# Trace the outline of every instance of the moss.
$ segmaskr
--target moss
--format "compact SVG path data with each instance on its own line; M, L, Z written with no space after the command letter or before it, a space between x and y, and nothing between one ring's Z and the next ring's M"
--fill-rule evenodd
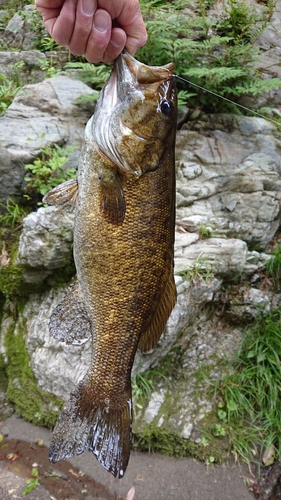
M64 285L70 282L75 275L76 274L76 270L74 260L72 254L70 257L70 262L65 266L61 268L55 270L55 272L52 276L48 278L46 282L45 288L46 290L46 285L55 289L59 288Z
M19 231L14 230L0 229L1 252L6 251L9 260L8 265L0 266L0 292L6 297L11 297L21 295L25 297L27 293L34 292L34 285L28 285L23 278L23 274L25 267L16 262L18 250L19 238L20 234Z
M157 370L161 373L163 377L172 377L175 379L180 379L182 372L182 367L184 354L184 350L179 346L177 346L172 348L166 356L160 360L157 366Z
M211 439L202 439L201 443L198 444L189 439L184 439L176 433L162 427L158 427L153 423L146 425L142 431L133 433L133 448L140 451L148 451L158 453L169 456L178 457L186 457L190 456L203 461L207 461L208 457L212 456L214 462L219 463L226 459L228 452L228 445L225 439L222 447L222 439L217 438Z
M27 283L24 278L23 274L31 268L25 265L21 265L17 263L17 257L20 231L11 231L3 228L0 232L0 241L2 241L2 246L0 242L0 252L4 248L10 260L8 265L4 267L0 265L0 296L12 298L16 300L17 303L28 296L30 294L41 293L52 287L57 288L66 283L70 282L76 271L74 261L72 255L70 255L68 264L62 268L54 270L53 274L42 282L38 283ZM1 312L1 297L0 298L0 314Z
M148 451L161 453L168 456L180 457L189 456L195 456L198 446L190 441L182 438L177 434L170 431L162 427L158 427L153 423L146 425L142 431L136 432L133 433L133 447L140 451Z
M37 386L37 382L29 364L29 355L24 341L25 323L23 320L21 326L17 329L17 333L14 332L15 324L12 324L5 336L4 342L8 359L8 364L6 369L8 378L7 397L14 403L16 412L26 420L38 425L43 425L49 427L53 427L63 403L60 399L41 389Z
M0 353L0 391L6 391L8 381L7 374L7 366L5 362L3 354Z

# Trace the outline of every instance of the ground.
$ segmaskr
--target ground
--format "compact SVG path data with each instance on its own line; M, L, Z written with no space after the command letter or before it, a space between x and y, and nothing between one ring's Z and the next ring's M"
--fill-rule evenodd
M128 468L125 477L121 480L115 479L101 467L91 453L85 453L74 459L53 464L48 462L48 448L51 432L45 428L35 427L14 415L1 423L0 432L4 437L0 445L0 500L18 500L123 500L132 485L136 487L136 495L135 500L253 500L254 496L248 487L249 472L247 468L231 464L219 466L209 466L190 458L176 459L155 454L132 452ZM26 480L32 478L31 473L33 467L37 468L40 486L36 486L33 491L24 496L22 491L27 487ZM39 440L44 440L41 446Z

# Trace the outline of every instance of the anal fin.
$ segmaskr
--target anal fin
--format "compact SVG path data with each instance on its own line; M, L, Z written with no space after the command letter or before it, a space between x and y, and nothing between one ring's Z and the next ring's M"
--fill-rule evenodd
M87 311L80 293L78 282L76 282L71 288L69 292L53 311L49 323L49 329L51 334L57 339L68 344L81 345L85 343L91 336L91 323L88 317Z
M138 347L140 351L145 353L151 349L156 345L162 334L167 321L173 308L175 304L177 295L174 279L173 265L171 269L168 281L165 289L160 299L159 304L155 312L155 314L150 324L147 329L142 335L139 342Z

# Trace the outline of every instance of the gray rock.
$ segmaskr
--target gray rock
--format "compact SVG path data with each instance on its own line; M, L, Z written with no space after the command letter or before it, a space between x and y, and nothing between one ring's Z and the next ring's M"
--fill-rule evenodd
M225 236L245 240L248 244L265 248L278 229L280 221L280 193L281 183L280 142L276 134L274 125L260 118L253 118L222 114L210 117L203 115L198 122L186 124L178 134L177 145L177 224L190 231L199 231L201 225L209 225L217 236Z
M67 400L72 389L82 379L90 365L91 359L91 343L90 341L81 346L73 346L62 343L53 338L49 332L48 324L51 313L67 292L67 288L56 292L52 291L45 294L43 296L33 295L25 307L23 312L23 316L27 321L27 334L26 343L30 357L32 368L38 382L39 387L65 400Z
M17 51L12 51L0 52L0 73L4 75L9 80L19 82L18 87L35 81L39 82L45 79L45 71L42 70L42 67L46 61L46 56L38 50Z
M37 278L37 283L40 278L43 279L49 274L45 270L53 270L64 266L70 262L72 249L74 214L54 207L49 207L45 208L40 208L37 212L33 212L24 219L23 224L23 229L20 238L18 254L18 262L40 270L43 268L43 272ZM34 282L34 272L30 273L26 270L26 280L30 282Z
M153 392L150 396L150 400L144 414L144 418L147 423L151 423L154 419L157 416L162 404L164 403L165 397L165 392L163 389L158 392Z
M213 300L215 292L220 289L221 281L215 278L206 281L203 277L199 277L194 281L185 279L176 275L176 282L178 295L176 304L171 314L164 331L159 341L151 352L144 354L137 352L132 372L133 377L136 373L143 372L152 366L156 366L160 361L170 350L173 346L177 344L178 338L181 334L186 340L186 334L189 339L190 331L190 325L192 332L195 320L200 314L201 309Z
M242 273L245 267L247 252L247 245L243 240L233 239L211 238L186 246L178 244L176 232L175 257L175 271L177 274L187 272L187 274L203 275L210 274L220 276L229 279L238 278Z
M92 93L92 89L80 81L72 80L66 77L59 77L49 79L41 83L25 86L17 95L5 115L0 118L1 133L0 156L0 199L4 201L10 197L18 201L21 195L22 182L25 174L24 164L32 163L35 156L39 154L42 147L48 144L72 145L80 149L84 133L85 124L93 111L93 107L89 107L88 110L82 109L73 102L79 97Z
M40 15L34 5L25 5L20 13L16 12L12 18L9 21L2 36L3 43L10 49L16 48L18 50L27 50L34 49L38 40L47 34Z
M13 33L16 33L22 29L24 25L24 21L22 17L17 13L15 13L12 19L11 19L6 27L6 31Z

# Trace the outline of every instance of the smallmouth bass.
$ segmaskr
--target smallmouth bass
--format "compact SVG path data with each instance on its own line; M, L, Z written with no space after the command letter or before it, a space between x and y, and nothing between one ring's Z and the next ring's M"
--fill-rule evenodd
M55 188L45 196L44 202L60 206L75 205L74 254L78 281L52 314L49 325L52 335L63 342L81 344L92 337L93 353L91 368L71 394L69 400L64 406L54 429L49 458L54 462L91 450L103 467L117 477L123 477L128 463L130 452L132 415L131 371L137 348L144 352L149 350L158 342L176 300L173 266L174 231L175 221L175 172L174 159L177 106L173 63L162 67L150 67L140 63L125 51L116 59L111 76L101 92L94 114L86 126L84 144L79 165L77 180L71 180Z

